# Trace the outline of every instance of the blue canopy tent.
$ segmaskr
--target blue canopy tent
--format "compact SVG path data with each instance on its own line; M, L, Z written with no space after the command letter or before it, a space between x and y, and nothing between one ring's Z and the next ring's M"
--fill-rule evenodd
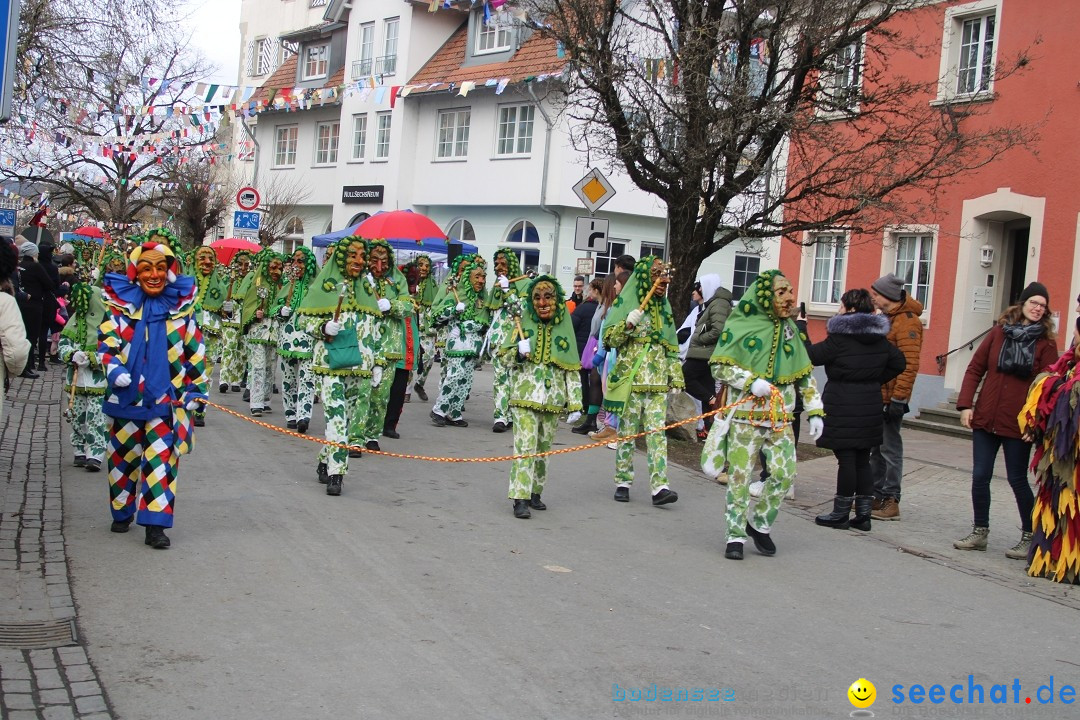
M396 249L419 253L424 253L434 255L448 255L447 242L441 239L431 238L419 243L413 240L386 239L388 243ZM343 238L353 235L359 224L340 230L312 237L312 247L324 248ZM478 253L477 246L463 242L449 241L453 244L460 245L462 254Z

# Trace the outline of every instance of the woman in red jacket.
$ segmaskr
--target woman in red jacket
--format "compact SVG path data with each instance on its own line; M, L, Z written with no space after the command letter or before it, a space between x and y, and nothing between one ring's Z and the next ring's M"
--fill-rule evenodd
M973 461L972 498L974 517L972 532L964 538L953 543L956 549L986 551L989 528L990 482L999 448L1003 447L1008 481L1013 491L1021 519L1021 540L1006 552L1007 558L1026 559L1032 535L1032 513L1034 497L1026 475L1032 444L1022 439L1017 417L1026 400L1028 389L1035 376L1057 360L1058 355L1048 302L1048 292L1042 284L1034 281L1024 289L1017 304L1008 308L976 351L967 368L957 403L962 425L973 430ZM981 381L983 386L976 400L975 395Z

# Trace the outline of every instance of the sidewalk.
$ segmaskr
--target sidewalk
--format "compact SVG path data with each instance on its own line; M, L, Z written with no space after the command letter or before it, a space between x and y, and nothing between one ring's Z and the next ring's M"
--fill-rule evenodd
M76 609L70 588L63 530L63 509L60 476L62 459L68 456L69 432L62 416L67 399L60 400L62 372L56 364L35 380L15 378L5 399L0 429L0 690L0 716L10 720L103 720L112 716L98 677L79 641ZM105 483L104 471L97 476Z

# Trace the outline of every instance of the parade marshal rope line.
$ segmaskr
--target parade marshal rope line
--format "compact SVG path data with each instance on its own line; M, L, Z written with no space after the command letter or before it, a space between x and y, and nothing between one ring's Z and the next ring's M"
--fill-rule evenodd
M403 459L433 462L456 463L476 463L501 462L536 457L545 457L576 452L608 445L607 440L532 454L485 457L444 457L399 453L351 446L300 433L266 423L208 400L205 404L229 415L279 433L300 439L342 449L356 449L368 454ZM753 401L756 411L761 412L768 408L773 416L782 416L782 412L776 413L775 408L778 402L782 408L782 398L775 388L771 398L745 397L736 402L684 420L669 424L655 430L641 432L631 435L618 437L617 441L635 440L656 432L664 432L670 429L689 424L713 415L731 410L748 401ZM776 432L781 432L787 423L773 427Z

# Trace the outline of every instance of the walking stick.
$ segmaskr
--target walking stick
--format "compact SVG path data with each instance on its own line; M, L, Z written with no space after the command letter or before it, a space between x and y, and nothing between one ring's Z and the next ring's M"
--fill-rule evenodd
M523 275L514 278L510 278L509 281L511 284L522 280L531 279L529 280L536 278L536 273L531 270Z
M665 264L640 305L638 310L644 311L661 284L669 284L673 273L673 267L669 264Z
M338 322L343 302L346 292L346 284L343 282L340 290L336 307L333 317L333 322ZM331 342L332 337L324 333L323 340L327 343Z
M67 409L63 416L70 422L74 423L74 408L75 398L79 369L78 365L74 365Z

